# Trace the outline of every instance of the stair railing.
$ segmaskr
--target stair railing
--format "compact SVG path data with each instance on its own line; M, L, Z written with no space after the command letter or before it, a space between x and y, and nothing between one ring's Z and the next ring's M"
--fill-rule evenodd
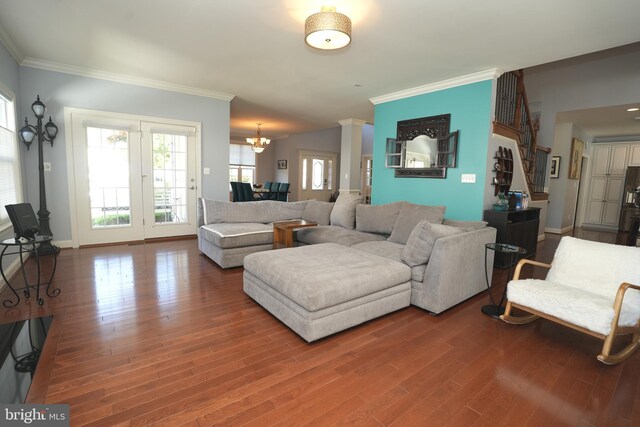
M544 191L544 183L546 175L546 168L548 156L551 150L544 147L538 147L536 143L537 135L537 122L535 126L528 105L522 69L505 73L497 79L496 108L494 126L494 133L513 139L517 141L523 168L526 178L529 192L534 200L547 200L548 196Z

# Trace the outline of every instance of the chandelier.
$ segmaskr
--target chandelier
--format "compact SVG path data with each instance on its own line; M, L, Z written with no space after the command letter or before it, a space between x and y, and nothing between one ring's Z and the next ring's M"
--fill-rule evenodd
M257 136L253 138L246 138L246 142L250 144L253 151L259 154L263 152L266 147L270 144L271 140L267 138L261 137L261 131L260 129L261 123L257 123L258 128L257 129Z

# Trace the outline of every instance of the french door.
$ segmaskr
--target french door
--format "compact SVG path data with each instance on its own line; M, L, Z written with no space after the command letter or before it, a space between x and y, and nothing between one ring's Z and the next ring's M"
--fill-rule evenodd
M299 157L299 171L298 190L299 200L304 200L315 199L321 201L328 201L336 188L336 177L337 155L332 153L318 153L301 151Z
M75 206L75 226L72 233L74 242L80 245L111 243L192 234L196 233L196 199L197 195L196 146L196 132L194 126L137 120L128 116L103 113L92 113L72 112L70 116L72 132L74 182L74 196L71 201Z

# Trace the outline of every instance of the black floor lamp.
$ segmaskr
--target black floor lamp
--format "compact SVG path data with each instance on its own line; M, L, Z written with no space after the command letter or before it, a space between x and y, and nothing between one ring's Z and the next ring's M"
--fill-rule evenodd
M39 94L36 101L31 106L32 110L36 117L37 122L35 127L29 124L25 116L25 126L20 129L19 133L23 143L25 144L28 150L32 142L37 136L38 148L39 184L39 197L40 205L37 213L40 227L40 235L49 236L53 236L49 223L49 217L50 213L47 209L44 173L43 150L43 142L48 141L53 147L53 142L58 132L58 128L52 121L50 116L49 121L45 124L43 129L42 121L47 107L40 101ZM58 254L59 248L49 243L43 243L38 250L38 254L43 255L54 252Z

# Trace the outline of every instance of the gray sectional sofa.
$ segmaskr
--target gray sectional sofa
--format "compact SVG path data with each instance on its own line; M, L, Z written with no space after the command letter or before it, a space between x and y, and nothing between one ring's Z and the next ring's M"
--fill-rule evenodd
M236 203L198 199L198 243L200 251L223 268L245 265L245 292L249 281L254 294L249 293L255 300L270 293L279 297L285 292L294 292L279 302L290 310L293 305L302 312L306 311L288 281L284 260L304 260L307 253L311 257L317 257L319 253L332 252L328 247L272 250L273 229L272 222L290 219L303 219L317 222L319 226L296 230L296 238L300 246L338 244L362 262L386 265L391 261L394 268L402 271L395 274L397 280L389 282L387 286L405 290L406 305L413 304L435 314L439 313L486 289L485 276L485 243L495 242L496 230L479 221L475 222L452 221L444 218L445 208L441 206L425 206L402 202L380 205L363 205L358 197L341 194L335 204L313 200L296 202L267 201ZM346 262L339 258L330 261L325 254L319 263L330 270L343 271ZM309 276L318 274L308 262L300 267ZM493 253L489 250L487 264L493 265ZM351 266L346 265L355 276L361 274ZM312 311L318 307L312 304L306 307ZM275 274L270 282L265 278ZM274 266L278 263L282 265L279 270Z

